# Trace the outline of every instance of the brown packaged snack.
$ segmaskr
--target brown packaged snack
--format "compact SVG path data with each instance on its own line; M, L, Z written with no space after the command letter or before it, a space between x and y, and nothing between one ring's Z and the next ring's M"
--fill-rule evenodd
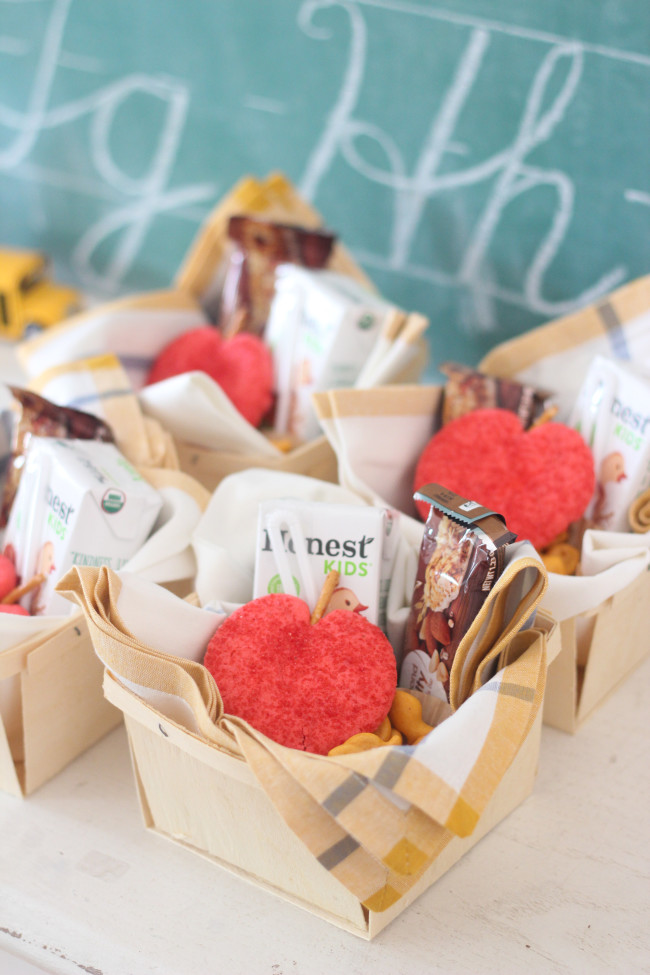
M8 386L11 392L20 407L12 438L12 450L7 469L5 482L0 503L0 527L6 526L21 476L25 454L32 436L51 437L62 439L93 439L108 442L114 442L113 432L105 422L93 415L72 408L59 406L31 391L13 386Z
M406 635L399 682L400 686L449 700L449 679L456 650L502 571L505 553L505 545L515 540L516 535L508 530L501 516L473 501L469 501L438 484L428 484L415 493L415 500L428 502L431 506L424 530Z
M439 369L448 377L445 385L442 403L441 425L445 425L452 420L476 409L499 408L510 410L518 416L524 429L530 428L548 409L551 404L552 394L546 391L508 379L495 378L455 363L443 363Z
M228 236L233 246L227 263L217 323L226 337L242 330L261 335L266 325L273 296L276 267L283 263L292 263L314 269L325 268L337 237L326 231L254 219L248 216L239 215L229 218Z

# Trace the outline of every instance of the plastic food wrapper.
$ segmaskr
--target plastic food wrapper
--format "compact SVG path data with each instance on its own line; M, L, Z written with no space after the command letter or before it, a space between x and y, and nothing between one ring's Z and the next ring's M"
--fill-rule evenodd
M329 601L327 611L342 609L360 613L372 623L385 630L387 598L399 537L399 513L376 507L301 501L288 498L261 502L258 511L258 530L253 593L254 598L277 592L294 593L304 599L313 612L325 579L332 570L339 572L340 580Z
M596 474L596 488L594 496L586 512L586 517L593 527L616 531L629 530L628 511L632 502L650 486L650 376L638 373L628 364L597 356L593 361L579 395L571 419L571 424L577 428L593 452Z
M265 329L274 292L276 267L287 262L311 268L323 268L327 263L335 242L334 234L321 230L257 219L244 215L230 217L228 225L228 237L231 243L231 250L227 261L217 320L218 324L226 337L242 330L261 336Z
M414 497L430 504L430 512L425 525L406 636L400 676L400 686L446 699L450 697L450 676L456 651L503 570L506 545L517 537L508 531L502 518L474 501L467 500L437 484L423 486Z
M37 584L20 602L33 615L65 613L69 606L54 590L56 582L72 565L106 565L116 569L121 567L139 548L151 532L163 502L160 495L112 444L86 440L59 440L51 438L34 438L27 452L25 465L8 524L4 541L4 552L14 557L17 572L23 586L33 580L39 580Z
M354 386L380 341L397 318L401 326L406 320L405 314L346 276L328 271L314 271L290 265L281 265L276 271L275 286L265 338L272 351L274 362L276 401L274 428L279 434L287 434L299 442L311 440L320 435L320 427L311 401L312 393L322 390Z
M461 416L476 409L495 408L507 409L515 413L520 419L523 429L527 429L551 407L553 394L513 380L496 378L457 363L443 363L439 368L447 377L443 397L440 423L444 425Z
M322 228L323 221L318 211L299 195L296 189L282 173L274 172L261 179L253 176L245 176L222 198L204 223L192 244L182 264L175 282L180 291L193 297L206 311L211 320L216 320L225 270L230 249L228 230L229 220L235 216L247 215L256 219L302 227L309 230ZM327 264L329 268L352 277L372 290L372 282L351 257L341 243L336 241Z
M12 440L12 450L8 465L6 479L0 505L0 527L6 527L24 464L25 454L33 437L55 437L61 439L92 439L107 442L114 442L113 433L108 425L98 418L86 412L57 405L45 399L32 391L11 386L9 388L19 407Z

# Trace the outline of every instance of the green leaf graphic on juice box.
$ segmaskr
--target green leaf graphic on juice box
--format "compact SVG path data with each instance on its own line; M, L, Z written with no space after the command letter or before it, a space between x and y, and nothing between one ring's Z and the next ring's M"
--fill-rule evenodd
M280 575L276 573L269 581L267 591L270 594L279 594L284 593L284 591L281 580ZM298 579L294 576L292 576L293 583L295 588L296 595L300 595L300 587Z

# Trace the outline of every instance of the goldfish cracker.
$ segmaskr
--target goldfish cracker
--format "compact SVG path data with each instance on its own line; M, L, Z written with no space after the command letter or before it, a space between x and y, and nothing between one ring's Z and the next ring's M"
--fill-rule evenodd
M277 449L283 453L288 453L292 451L295 445L293 440L287 436L278 436L270 435L269 439Z
M373 733L359 733L352 736L340 745L333 748L328 752L328 756L333 756L358 752L384 746L386 742Z
M394 728L401 732L409 745L415 744L433 730L433 727L422 720L422 706L420 701L407 691L398 688L395 695L389 714L389 718Z
M388 715L383 720L379 727L376 729L375 734L379 737L384 741L388 741L392 734L393 730Z
M547 571L565 575L571 575L575 574L579 562L580 554L578 549L567 542L557 542L549 546L541 556Z
M565 564L560 556L552 553L552 551L541 555L542 560L548 572L558 574L568 574L566 570Z
M360 733L352 736L339 746L336 746L328 752L328 756L332 756L356 753L374 748L392 745L399 745L403 744L403 739L401 733L391 728L387 717L379 727L384 730L384 725L387 723L390 729L390 735L385 739L380 737L378 733Z

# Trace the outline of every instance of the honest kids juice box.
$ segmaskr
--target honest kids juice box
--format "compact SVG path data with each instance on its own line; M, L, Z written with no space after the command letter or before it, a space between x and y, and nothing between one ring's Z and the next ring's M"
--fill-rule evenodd
M86 440L62 440L51 438L33 438L29 447L15 500L12 507L5 537L5 552L15 559L17 572L23 585L38 576L43 580L20 601L32 615L69 614L71 607L68 601L54 591L57 582L71 566L106 566L117 570L138 550L151 531L162 506L162 497L138 472L113 444Z
M289 592L304 598L312 610L329 571L336 570L340 573L339 585L329 603L329 609L340 608L362 613L372 623L385 627L387 593L398 540L397 513L389 509L352 505L274 499L260 503L259 509L254 588L254 598L276 592Z

